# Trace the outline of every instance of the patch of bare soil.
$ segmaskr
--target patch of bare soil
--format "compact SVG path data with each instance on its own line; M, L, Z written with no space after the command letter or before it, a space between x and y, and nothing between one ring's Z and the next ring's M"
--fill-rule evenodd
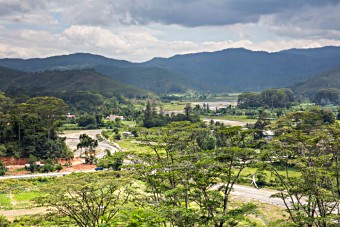
M0 215L4 215L8 220L12 221L17 217L27 215L31 215L42 214L50 212L50 209L46 207L33 207L35 208L26 209L8 210L0 210Z
M84 163L84 159L80 158L74 158L71 162L72 165L71 166L67 166L63 165L63 169L59 172L68 172L88 170L92 170L96 167L95 165L85 164ZM30 174L30 172L25 170L25 166L23 165L15 165L11 166L7 166L8 168L8 173L7 171L6 175L21 175Z

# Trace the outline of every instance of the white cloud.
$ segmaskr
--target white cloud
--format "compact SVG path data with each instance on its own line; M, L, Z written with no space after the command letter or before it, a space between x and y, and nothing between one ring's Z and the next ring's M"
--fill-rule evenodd
M260 42L254 42L248 39L244 39L237 41L228 40L226 41L209 41L203 42L181 41L168 41L160 40L150 33L147 29L145 30L139 28L135 30L129 29L119 29L115 32L100 27L84 26L71 26L65 30L60 34L53 34L45 31L27 30L10 31L4 30L0 36L1 41L0 46L0 57L21 57L25 58L38 57L44 57L54 55L79 52L86 52L99 54L118 59L123 59L133 61L145 61L155 57L169 57L177 54L181 54L208 51L215 51L227 48L235 48L242 47L253 50L279 51L283 49L319 47L327 45L331 45L340 46L340 40L322 39L315 40L311 39L266 41Z
M275 1L261 0L248 1L242 0L192 0L188 1L178 0L167 1L163 0L65 0L52 1L48 0L0 0L0 57L43 57L60 54L79 52L87 52L99 54L114 58L136 61L144 61L156 56L167 57L177 54L206 51L214 51L226 48L239 47L255 50L275 51L291 48L319 47L326 45L334 45L339 46L340 34L340 2L336 0L307 0L295 1L279 0Z

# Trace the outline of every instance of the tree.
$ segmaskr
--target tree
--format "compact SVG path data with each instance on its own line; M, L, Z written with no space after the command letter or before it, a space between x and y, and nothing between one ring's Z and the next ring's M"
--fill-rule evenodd
M82 155L82 148L85 148L86 162L93 163L95 156L95 149L98 145L98 140L93 139L89 136L86 134L81 134L79 137L80 143L78 143L77 148L78 150L79 148L81 149L79 157L80 156Z
M95 128L97 127L96 120L96 118L94 116L90 115L84 115L86 116L82 116L77 119L77 122L80 127Z
M60 125L60 119L62 119L65 113L66 104L62 100L52 97L37 97L28 100L26 103L12 104L6 99L0 106L6 107L6 110L0 111L0 144L3 144L6 150L6 154L4 155L19 157L27 157L33 155L40 159L55 158L59 158L64 157L68 154L69 150L66 145L64 140L58 137L57 132L58 128Z
M148 128L151 127L152 127L152 115L153 115L150 102L151 101L147 100L146 108L144 112L143 125L143 126Z
M123 164L124 159L126 155L125 153L121 152L115 152L114 154L110 154L109 151L106 156L103 158L98 160L97 164L95 164L99 167L110 168L117 171L122 169L121 168Z
M277 108L289 108L292 104L294 100L293 92L290 89L284 88L280 89L269 89L264 91L260 93L256 93L246 92L239 95L238 100L238 106L241 108L255 108L259 107L272 108L270 109Z
M129 157L138 165L132 166L139 177L138 179L144 182L150 195L150 199L161 211L161 215L174 226L214 226L218 227L237 222L241 216L253 211L255 207L251 205L243 209L239 217L232 216L233 210L229 206L230 193L241 172L245 168L247 159L253 155L252 149L250 147L253 141L249 131L242 131L240 127L218 127L214 132L203 123L193 124L189 122L171 123L166 128L150 130L146 133L141 133L145 138L144 142L152 148L155 154L135 154ZM158 140L155 139L154 134L158 135ZM150 135L152 139L148 139Z
M239 108L256 108L261 106L262 104L262 98L261 94L257 93L246 92L241 94L238 97L238 104L237 104Z
M187 103L184 109L185 111L186 120L190 120L190 114L192 111L191 104L189 103Z
M30 99L26 102L33 110L35 112L39 114L40 117L41 115L43 120L45 123L46 128L47 126L47 139L50 140L52 131L56 126L56 120L62 119L65 114L67 106L67 104L61 99L53 97L36 97Z
M28 170L32 173L36 172L38 169L37 162L37 158L35 156L31 155L30 156L28 161L29 167L28 165Z
M319 105L338 104L340 104L340 91L336 89L330 88L326 89L320 89L315 95L312 101Z
M108 173L102 172L98 173L74 174L58 178L53 185L49 185L43 188L42 191L45 196L42 196L36 199L36 202L41 205L55 208L59 213L66 215L75 221L78 226L89 227L94 227L104 223L111 223L130 201L131 197L135 192L130 179L117 177L117 174L112 172Z
M333 224L337 220L333 213L339 214L338 208L340 195L339 158L339 140L340 130L339 125L324 125L323 120L321 115L314 112L309 112L302 113L299 112L290 114L278 120L276 130L280 134L271 141L266 154L266 160L270 161L268 168L276 177L281 187L281 192L275 195L283 200L290 216L293 222L300 226L328 226ZM295 171L300 173L299 177L291 171L292 167Z

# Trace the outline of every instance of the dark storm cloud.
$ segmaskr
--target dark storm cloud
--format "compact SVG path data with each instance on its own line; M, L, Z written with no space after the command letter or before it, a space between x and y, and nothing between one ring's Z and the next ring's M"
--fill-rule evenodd
M47 8L47 4L46 6L47 1L43 1L39 0L35 1L36 0L30 1L10 0L0 0L0 17L2 17L12 15L18 15L22 14L31 13L37 10L46 10Z
M284 14L292 12L302 14L301 9L308 7L317 8L339 4L339 0L275 0L212 0L156 0L140 0L138 1L129 1L129 3L122 1L115 1L121 4L112 4L112 13L120 14L122 22L144 24L154 22L166 24L177 24L190 27L216 25L225 25L239 23L257 23L261 16L275 14Z
M106 26L133 25L147 25L155 23L166 25L174 24L186 27L215 26L241 24L255 24L259 23L275 34L282 36L300 37L304 36L313 37L339 38L340 22L340 0L71 0L61 0L57 1L45 0L0 0L0 21L22 22L40 24L54 24L58 23L65 27L72 25ZM55 14L58 14L59 18L53 18Z
M299 14L304 14L303 9L308 8L314 8L318 9L329 6L335 6L340 4L340 0L112 0L74 0L70 1L66 0L53 1L47 0L0 0L0 18L7 15L36 13L36 11L51 11L56 10L62 13L70 24L103 25L109 25L114 23L133 24L147 24L155 22L165 24L176 24L189 27L217 25L226 25L238 23L257 23L262 16L271 15L278 15L279 19Z
M340 0L170 0L117 0L113 1L107 0L99 0L93 1L89 0L84 2L75 0L68 4L64 9L64 14L71 23L75 24L96 26L101 25L107 26L119 24L128 25L145 25L156 23L167 25L175 24L187 27L213 26L230 25L237 24L262 23L267 29L276 34L282 36L300 37L304 36L312 38L323 36L329 38L339 38L340 20L339 14L340 8Z

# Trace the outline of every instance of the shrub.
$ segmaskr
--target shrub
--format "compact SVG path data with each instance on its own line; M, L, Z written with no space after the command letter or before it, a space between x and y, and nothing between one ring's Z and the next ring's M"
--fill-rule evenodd
M10 226L10 222L8 220L4 215L0 215L0 226L3 227L7 227L8 226L9 227Z
M4 176L5 175L7 171L7 167L0 161L0 176Z
M60 172L63 168L61 164L56 165L56 169L55 167L56 171Z

